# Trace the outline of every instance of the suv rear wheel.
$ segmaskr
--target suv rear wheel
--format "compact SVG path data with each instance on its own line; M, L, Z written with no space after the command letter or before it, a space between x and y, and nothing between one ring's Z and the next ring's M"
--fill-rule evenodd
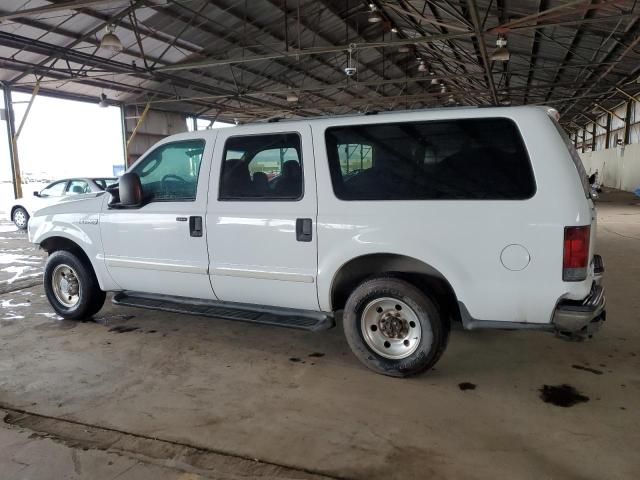
M107 294L100 289L96 278L91 266L82 261L77 255L69 251L61 250L53 253L48 257L45 267L44 276L44 287L47 298L54 309L62 318L77 320L87 318L98 312L102 308Z
M450 328L448 320L442 317L436 303L428 296L411 284L401 279L390 277L379 277L364 282L355 289L346 302L343 318L343 326L347 340L354 354L369 368L381 374L397 377L404 377L418 374L434 366L446 348Z

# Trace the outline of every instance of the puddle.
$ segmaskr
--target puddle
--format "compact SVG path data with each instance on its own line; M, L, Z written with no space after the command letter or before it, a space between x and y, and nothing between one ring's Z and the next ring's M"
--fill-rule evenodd
M289 361L295 363L299 363L303 361L300 358L296 357L291 357L290 359L289 357Z
M325 353L319 352L315 352L308 355L310 357L317 358L324 357L325 355Z
M63 320L63 318L55 313L51 312L48 312L44 313L36 313L36 315L44 316L51 319L58 320Z
M562 407L571 407L577 404L587 402L589 401L589 397L583 395L572 386L565 384L552 386L548 385L543 385L543 387L539 389L540 393L540 398L546 403Z
M8 312L10 313L6 313L2 320L18 320L26 318L22 315L18 315L12 312Z
M470 382L462 382L458 384L459 389L462 391L471 390L475 390L477 386L474 384Z
M109 332L120 333L125 333L135 331L139 329L139 327L134 327L130 326L118 325L120 326L115 326L109 329Z
M9 299L7 300L1 300L0 303L0 307L5 308L21 307L30 306L30 302L28 301L21 303L13 303L14 301L13 299Z
M572 368L585 371L588 372L598 375L602 375L604 372L600 370L593 368L580 365L572 365Z
M135 318L135 315L115 314L111 315L105 315L97 317L88 318L80 321L86 323L90 322L99 324L103 325L107 325L115 321L127 321Z

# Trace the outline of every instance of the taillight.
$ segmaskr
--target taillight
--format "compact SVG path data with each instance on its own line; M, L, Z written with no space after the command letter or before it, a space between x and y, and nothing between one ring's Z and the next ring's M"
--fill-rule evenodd
M580 226L576 227L565 227L564 240L563 269L563 281L581 281L586 279L589 256L590 226Z

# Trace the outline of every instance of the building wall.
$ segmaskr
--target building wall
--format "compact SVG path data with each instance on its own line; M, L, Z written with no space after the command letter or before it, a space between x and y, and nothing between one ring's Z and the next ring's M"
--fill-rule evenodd
M589 152L579 154L589 175L597 170L599 173L598 177L600 182L605 186L628 191L633 191L640 187L640 143L633 144Z
M186 116L182 114L155 110L151 109L148 113L127 151L127 165L131 165L136 160L151 147L160 140L170 135L187 131ZM131 134L137 123L139 118L142 114L143 108L139 108L128 106L125 109L125 116L126 138L130 138Z

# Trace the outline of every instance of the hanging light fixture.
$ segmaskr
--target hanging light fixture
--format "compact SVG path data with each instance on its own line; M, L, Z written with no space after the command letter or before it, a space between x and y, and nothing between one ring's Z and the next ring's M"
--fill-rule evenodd
M421 72L427 72L428 70L428 69L426 64L423 58L419 59L418 71Z
M510 53L507 47L507 38L503 35L499 35L496 41L496 49L491 56L491 61L508 62L510 58Z
M398 29L396 27L392 27L391 30L391 32L396 34L398 33Z
M436 78L432 78L431 82L430 82L432 86L435 86L440 84L440 81Z
M102 38L100 44L100 48L101 48L115 52L119 52L123 50L123 45L120 39L115 33L115 26L107 23L106 29L106 33Z
M100 97L99 106L99 107L104 108L109 107L107 96L105 93L101 93Z
M292 102L290 103L296 102L300 99L299 98L294 92L289 92L291 93L288 93L286 98L287 102Z
M442 94L446 93L447 89L445 84L443 83L441 83L441 86L440 91Z
M380 15L377 10L378 10L374 3L370 3L369 5L370 11L368 19L369 24L370 23L378 23L382 21L382 17Z

